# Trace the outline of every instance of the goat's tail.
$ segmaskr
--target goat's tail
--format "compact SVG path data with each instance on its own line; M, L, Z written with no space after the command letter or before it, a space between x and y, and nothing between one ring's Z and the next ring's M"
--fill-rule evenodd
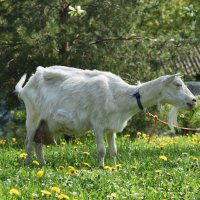
M22 87L25 82L26 78L26 74L24 74L16 85L15 88L15 92L20 93L22 91L23 87Z

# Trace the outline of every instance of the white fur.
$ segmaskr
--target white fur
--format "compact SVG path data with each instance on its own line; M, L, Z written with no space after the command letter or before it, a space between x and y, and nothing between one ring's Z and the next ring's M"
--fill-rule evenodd
M87 130L93 130L96 137L97 148L100 160L100 165L104 166L104 159L106 151L104 144L104 133L107 134L110 155L114 163L116 158L117 150L115 142L115 133L122 131L127 124L127 121L135 114L140 111L135 98L129 94L139 91L141 95L141 103L146 108L161 103L170 103L177 107L188 108L187 102L194 106L194 97L181 80L179 76L175 75L166 75L152 81L134 86L126 83L120 77L108 72L104 72L96 70L84 70L60 66L54 66L48 68L38 67L36 73L32 75L26 85L22 88L25 78L23 77L16 86L16 90L19 94L20 98L24 101L27 113L26 128L27 126L26 151L28 153L27 162L29 162L32 148L33 139L37 128L41 120L47 121L50 131L55 133L62 129L71 134L81 134ZM45 163L41 144L36 144L36 148L37 156L41 162ZM180 88L175 85L178 83L182 85Z
M179 125L177 123L177 113L179 108L177 107L172 107L172 108L169 113L168 116L168 123L170 128L172 132L175 132L174 126L175 126Z

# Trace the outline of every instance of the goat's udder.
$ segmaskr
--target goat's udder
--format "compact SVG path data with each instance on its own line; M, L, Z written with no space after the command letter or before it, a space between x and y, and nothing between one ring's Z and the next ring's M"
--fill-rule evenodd
M45 145L54 144L56 144L55 140L50 131L47 123L45 120L41 120L41 121L37 130L36 131L34 138L34 142L39 143L41 143Z

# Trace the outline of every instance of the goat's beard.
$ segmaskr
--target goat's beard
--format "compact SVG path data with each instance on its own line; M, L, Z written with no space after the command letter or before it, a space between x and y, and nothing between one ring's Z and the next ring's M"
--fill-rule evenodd
M175 107L171 107L173 108L169 111L168 118L168 124L170 128L173 133L175 132L174 126L177 126L177 113L179 109L180 108L173 106Z

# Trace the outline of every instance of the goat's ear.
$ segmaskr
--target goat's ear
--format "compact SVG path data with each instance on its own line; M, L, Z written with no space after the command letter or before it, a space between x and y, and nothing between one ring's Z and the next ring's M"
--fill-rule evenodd
M173 74L175 75L167 75L164 80L164 83L167 84L171 83L175 78L177 75L178 74Z

